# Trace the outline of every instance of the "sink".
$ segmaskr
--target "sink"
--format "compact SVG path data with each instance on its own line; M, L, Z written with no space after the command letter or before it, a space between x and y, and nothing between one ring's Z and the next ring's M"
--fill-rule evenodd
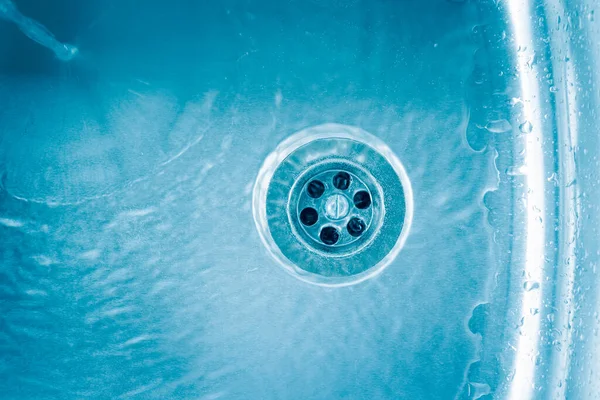
M600 27L594 0L455 0L163 1L0 0L0 391L6 399L100 398L185 399L594 399L600 398L600 275L599 137ZM269 248L255 220L253 195L266 161L287 140L312 128L334 135L338 130L364 132L365 145L380 143L402 164L404 189L411 188L411 219L383 269L343 285L320 285L309 279L298 279ZM337 208L345 198L328 196L331 219L346 217ZM368 260L357 258L353 265L361 272L369 267Z

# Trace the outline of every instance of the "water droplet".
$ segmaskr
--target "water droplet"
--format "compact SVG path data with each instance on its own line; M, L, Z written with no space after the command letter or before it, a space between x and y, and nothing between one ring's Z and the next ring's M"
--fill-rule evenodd
M505 171L506 175L509 176L521 176L525 174L525 170L524 166L509 166Z
M507 132L512 130L512 126L511 126L510 122L505 119L499 119L501 120L496 120L488 122L488 123L485 127L489 132L496 133L502 133Z
M537 308L530 308L530 314L533 316L537 315L539 313L539 309Z
M536 58L535 53L531 55L526 63L526 65L529 69L533 69L533 68L536 63Z
M506 376L506 379L508 382L512 382L515 376L516 372L516 371L512 370L514 371L509 372Z
M525 121L519 126L519 130L523 133L531 133L533 128L533 126L530 121Z
M558 92L558 88L554 87L556 86L551 86L549 89L550 92L554 93Z
M553 183L554 186L558 188L559 182L558 176L556 172L553 172L547 179L547 181Z
M472 399L479 399L491 393L491 388L488 384L484 383L476 382L469 382L469 398Z
M523 286L526 291L528 292L539 288L539 283L536 281L526 281Z

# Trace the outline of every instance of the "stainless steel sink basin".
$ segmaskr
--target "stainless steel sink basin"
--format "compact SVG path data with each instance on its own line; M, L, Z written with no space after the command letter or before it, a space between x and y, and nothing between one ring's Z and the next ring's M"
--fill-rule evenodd
M0 0L0 396L7 399L100 398L189 399L600 399L599 169L600 29L596 0L458 0L192 1ZM253 219L252 192L265 158L295 132L325 123L360 128L387 145L404 166L412 191L412 220L402 248L378 274L342 287L316 286L288 274L264 246Z

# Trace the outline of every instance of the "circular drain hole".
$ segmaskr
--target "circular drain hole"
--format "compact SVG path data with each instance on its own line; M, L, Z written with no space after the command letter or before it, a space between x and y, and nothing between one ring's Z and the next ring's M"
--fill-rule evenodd
M335 188L342 190L347 190L350 185L351 180L351 176L346 172L338 172L333 178L333 184Z
M320 236L321 241L327 245L333 245L337 243L339 239L340 235L335 227L327 226L322 229L319 236Z
M325 286L341 286L357 283L375 275L389 265L402 248L408 234L412 217L412 191L407 175L401 163L388 147L378 139L358 128L334 124L327 124L303 130L282 142L266 160L258 175L253 194L253 213L260 237L272 256L290 273L302 280Z
M300 219L303 224L307 226L311 226L315 224L318 220L318 212L314 209L309 207L304 209L303 209L300 214Z
M371 204L371 198L368 192L366 191L359 191L354 195L353 199L354 205L359 209L364 209L368 208Z
M325 190L325 187L323 183L317 180L312 180L308 185L306 190L308 195L313 198L317 198L321 197Z
M366 228L366 224L360 219L355 217L356 218L353 218L348 222L347 229L350 235L354 237L358 237L359 236L364 232Z

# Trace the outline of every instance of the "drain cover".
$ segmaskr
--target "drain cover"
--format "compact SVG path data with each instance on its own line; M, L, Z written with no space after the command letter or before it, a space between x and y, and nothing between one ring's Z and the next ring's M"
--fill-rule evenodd
M335 124L327 124L306 129L293 135L280 144L267 158L258 175L253 194L253 212L257 228L263 242L271 254L286 270L304 281L327 286L345 286L365 280L383 270L397 255L405 241L412 217L412 193L408 177L401 163L388 147L377 138L358 128Z

